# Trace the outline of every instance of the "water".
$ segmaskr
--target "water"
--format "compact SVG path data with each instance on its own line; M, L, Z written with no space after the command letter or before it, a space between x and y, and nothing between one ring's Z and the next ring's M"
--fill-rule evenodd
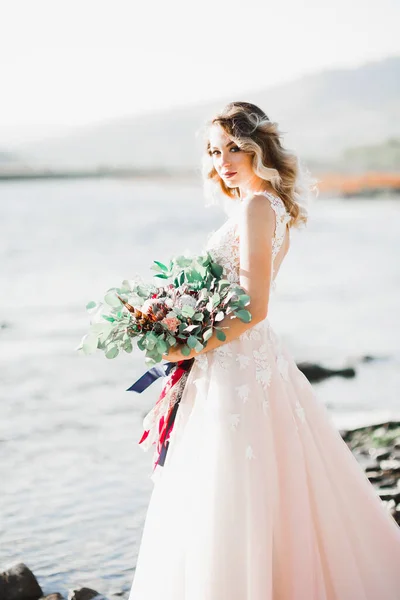
M162 386L159 380L141 395L124 392L146 369L140 351L108 361L102 353L84 358L73 351L90 323L84 307L89 300L99 300L105 290L138 273L150 279L152 259L163 260L186 250L200 252L208 232L218 227L226 219L220 211L203 208L199 184L88 180L13 183L0 185L1 383L0 459L1 495L0 569L22 560L34 571L45 594L58 591L66 595L69 587L90 586L107 595L127 597L132 580L146 509L153 484L150 479L152 452L144 453L138 444L142 431L142 418L152 406ZM355 365L358 377L348 380L336 376L315 386L318 396L329 407L338 427L391 416L399 412L399 336L398 315L400 284L397 266L400 241L400 204L396 198L384 197L374 200L319 200L315 205L306 231L293 232L291 249L279 273L276 293L270 305L270 319L275 330L282 335L297 360L314 360L333 367ZM365 353L380 357L371 363L359 363Z

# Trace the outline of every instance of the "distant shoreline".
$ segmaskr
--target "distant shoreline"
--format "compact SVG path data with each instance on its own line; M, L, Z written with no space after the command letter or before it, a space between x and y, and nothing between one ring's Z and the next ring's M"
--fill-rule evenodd
M109 168L100 168L98 169L76 170L54 170L50 169L36 170L32 169L20 170L0 170L0 181L13 181L45 179L86 179L109 178L120 178L135 179L140 178L147 179L151 178L162 179L166 178L171 179L193 179L201 177L196 171L190 169L186 170L172 171L160 168L154 169L149 169L117 168L113 169Z
M32 180L87 179L111 178L124 179L141 179L201 181L201 172L193 169L174 171L160 168L154 169L114 168L97 168L99 169L75 170L30 169L20 170L0 170L0 182L28 181ZM400 174L396 172L369 172L353 174L329 172L319 173L313 173L318 180L318 187L321 194L336 194L344 197L353 196L371 197L386 192L400 193Z

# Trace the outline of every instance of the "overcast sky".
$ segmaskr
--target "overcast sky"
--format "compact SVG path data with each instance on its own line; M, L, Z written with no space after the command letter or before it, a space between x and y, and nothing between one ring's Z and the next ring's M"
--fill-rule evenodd
M227 96L243 97L245 92L291 80L305 74L336 67L354 67L369 61L400 54L398 27L400 20L400 2L396 0L292 0L263 1L253 0L200 0L196 3L189 0L110 0L106 2L99 0L2 0L0 11L0 147L39 137L45 137L67 128L120 116Z

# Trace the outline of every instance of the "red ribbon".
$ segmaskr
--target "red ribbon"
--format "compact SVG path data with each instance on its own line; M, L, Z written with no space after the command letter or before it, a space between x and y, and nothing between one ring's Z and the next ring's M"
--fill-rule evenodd
M157 466L164 466L165 458L167 453L170 437L173 430L176 415L180 399L180 398L171 406L169 406L167 412L161 415L158 422L158 440L152 443L156 444L156 459L154 463L154 471ZM181 378L190 368L193 363L193 359L178 361L176 366L168 377L164 385L154 408L160 405L166 394L171 391L174 386L179 382ZM148 437L150 430L145 430L138 444L140 444Z

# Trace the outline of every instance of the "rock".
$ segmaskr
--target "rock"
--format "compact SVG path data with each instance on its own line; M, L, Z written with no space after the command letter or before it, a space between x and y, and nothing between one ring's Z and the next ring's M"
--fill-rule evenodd
M357 450L353 450L353 453L355 457L365 471L376 471L380 466L378 462L375 458L373 458L367 454L356 449Z
M380 468L386 472L393 473L400 473L400 461L395 459L389 459L387 460L381 460L380 462Z
M297 363L297 366L303 373L307 378L311 382L318 382L323 380L331 376L338 375L345 377L354 377L356 373L354 368L350 367L345 368L341 369L330 369L319 365L314 363L305 362Z
M379 461L383 461L391 456L391 452L392 452L391 448L387 447L383 448L372 448L370 451L371 455L377 460Z
M390 355L374 356L370 354L364 354L366 355L362 356L361 355L360 362L371 362L374 360L381 360L385 361L386 360L390 360Z
M96 600L108 600L98 592L90 588L83 587L75 590L69 590L68 596L68 600L92 600L92 598L96 598Z
M385 506L398 525L400 525L400 458L399 454L400 446L400 423L395 420L382 423L377 423L348 430L340 431L342 437L364 470L365 474Z
M44 596L43 596L38 600L65 600L64 595L63 597L60 593L56 592L57 593L52 593L48 595Z
M369 362L373 361L375 357L371 355L365 355L361 357L361 362Z
M390 500L394 500L396 504L400 502L400 489L398 486L386 489L379 489L377 490L381 500L389 501Z
M380 482L383 478L383 474L379 471L368 471L367 476L370 482L372 483L376 483Z
M2 573L0 575L0 600L37 600L43 596L43 592L36 578L30 569L23 563L17 563Z
M387 477L385 473L384 476L381 481L380 486L381 489L390 488L397 485L397 482L398 480L396 476L391 477Z
M387 355L385 356L377 356L369 355L365 355L360 358L360 362L370 362L378 360L387 360L391 357Z

